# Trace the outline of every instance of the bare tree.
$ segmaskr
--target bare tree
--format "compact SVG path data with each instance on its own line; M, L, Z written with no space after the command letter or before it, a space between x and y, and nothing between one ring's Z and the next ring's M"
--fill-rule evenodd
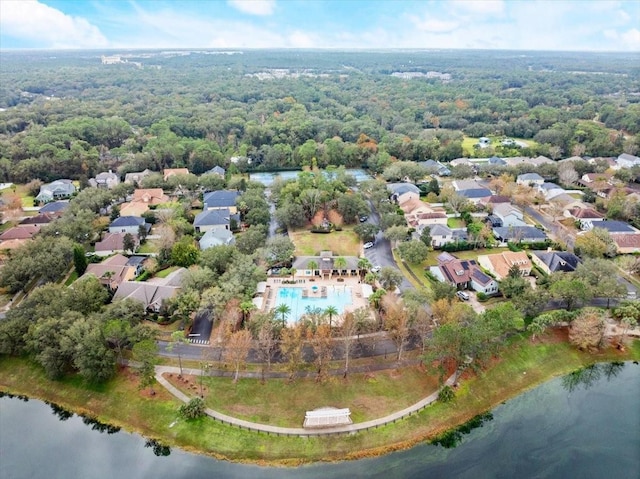
M265 380L266 373L270 370L273 357L277 348L277 343L275 335L275 326L272 314L266 315L262 313L257 313L254 318L258 322L257 337L257 347L256 351L259 359L262 365L261 372L263 383Z
M344 378L347 377L349 369L349 362L352 351L352 348L359 325L356 317L353 312L348 312L343 315L341 327L342 338L345 361Z
M568 162L566 163L561 163L558 168L558 176L561 183L565 185L571 185L578 181L579 176L574 167L572 162Z
M403 306L399 304L396 297L392 293L387 293L382 300L384 312L384 325L390 338L396 347L397 355L397 360L401 360L404 347L410 334L409 323L409 316L407 311Z
M331 336L331 328L326 324L322 324L317 327L313 333L309 329L308 338L313 349L315 357L315 364L317 371L316 382L323 382L328 375L328 366L332 356L333 348L332 349L333 342Z
M287 369L289 373L289 381L295 380L297 372L303 362L304 327L302 323L298 323L294 326L282 330L281 349L282 353L287 359Z
M226 361L232 363L235 371L233 382L236 383L238 380L240 367L246 362L252 343L251 333L247 330L241 330L230 335L224 355Z

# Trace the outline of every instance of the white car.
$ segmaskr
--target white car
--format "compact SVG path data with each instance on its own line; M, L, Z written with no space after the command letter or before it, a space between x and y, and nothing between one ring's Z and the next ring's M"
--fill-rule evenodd
M458 291L456 294L458 297L459 298L464 301L468 301L470 298L469 294L463 291Z
M373 242L368 242L363 245L364 250L365 249L373 248L374 244Z
M375 273L379 273L381 269L381 266L377 265L371 268L371 272Z

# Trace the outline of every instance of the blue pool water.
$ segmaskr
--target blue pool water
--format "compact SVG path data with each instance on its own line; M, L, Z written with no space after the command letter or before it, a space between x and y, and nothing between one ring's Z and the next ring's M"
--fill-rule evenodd
M279 288L274 308L277 308L281 304L286 304L290 307L291 312L286 320L290 323L295 323L305 314L307 306L323 310L330 306L335 306L339 314L342 314L346 306L352 304L352 295L350 287L339 285L327 286L327 298L313 297L302 298L302 294L303 288L293 287L281 287Z

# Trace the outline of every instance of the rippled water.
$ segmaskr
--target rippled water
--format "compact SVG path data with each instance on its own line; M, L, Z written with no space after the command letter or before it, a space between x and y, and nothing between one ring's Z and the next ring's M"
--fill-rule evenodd
M33 400L27 402L7 397L0 399L0 479L25 478L213 478L446 478L640 478L640 366L627 363L608 369L603 366L549 382L496 408L491 419L464 435L457 447L448 449L427 444L379 458L333 464L321 464L292 469L265 468L229 463L186 453L175 449L170 451L133 434L111 431L91 421L74 416L62 421L47 404Z

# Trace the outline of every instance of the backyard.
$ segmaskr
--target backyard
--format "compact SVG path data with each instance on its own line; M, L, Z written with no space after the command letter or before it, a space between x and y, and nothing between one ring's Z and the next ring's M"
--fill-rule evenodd
M294 255L298 256L313 256L317 255L322 251L332 251L334 255L343 256L360 256L360 240L351 228L346 228L341 231L333 231L327 234L313 233L308 230L303 229L295 231L289 231L289 237L296 247Z

